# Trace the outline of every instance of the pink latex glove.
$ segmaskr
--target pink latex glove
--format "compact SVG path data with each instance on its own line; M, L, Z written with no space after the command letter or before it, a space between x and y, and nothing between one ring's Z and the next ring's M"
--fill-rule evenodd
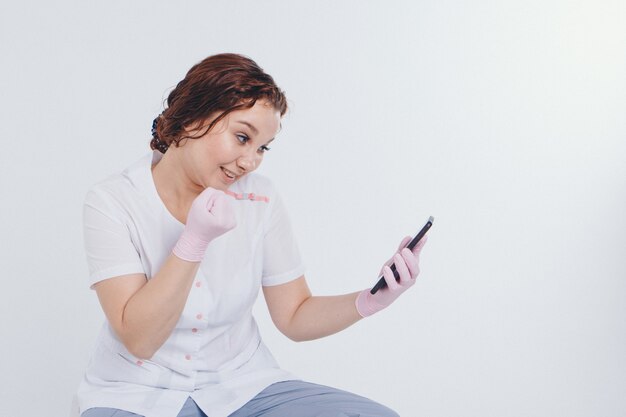
M174 255L184 260L192 262L199 262L203 259L207 246L211 241L232 229L236 226L236 221L233 208L230 201L231 197L227 195L222 191L208 187L195 198L188 213L185 229L180 237L173 250Z
M374 294L370 294L370 289L363 290L357 297L355 304L358 312L363 317L367 317L385 308L395 301L399 296L415 284L416 278L420 272L419 267L419 257L422 249L427 240L426 236L411 250L405 247L413 237L407 236L402 240L396 253L390 260L386 262L379 274L384 276L387 286L379 290ZM389 266L395 264L400 280L397 282Z

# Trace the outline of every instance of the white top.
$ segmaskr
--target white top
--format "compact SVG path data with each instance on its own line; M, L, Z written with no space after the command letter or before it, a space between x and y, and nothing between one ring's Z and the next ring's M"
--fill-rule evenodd
M129 353L106 320L97 341L95 349L77 394L81 412L91 407L107 407L125 410L148 417L176 417L189 395L209 417L225 417L239 408L272 383L298 378L280 368L262 341L251 311L261 286L270 286L285 283L303 275L304 269L285 208L269 179L252 172L232 185L228 190L238 195L233 201L237 224L236 228L217 238L209 244L181 316L171 335L150 360L141 360ZM95 185L87 194L84 206L84 239L90 275L89 285L105 279L126 274L143 273L149 279L159 270L185 227L168 212L157 192L151 173L151 165L160 159L161 154L155 150L122 172Z

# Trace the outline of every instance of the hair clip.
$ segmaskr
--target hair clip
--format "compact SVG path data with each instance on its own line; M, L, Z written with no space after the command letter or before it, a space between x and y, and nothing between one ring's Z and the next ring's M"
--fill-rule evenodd
M155 117L152 123L151 130L152 135L154 138L158 138L157 127L159 120L164 114L166 110L163 110L160 114Z

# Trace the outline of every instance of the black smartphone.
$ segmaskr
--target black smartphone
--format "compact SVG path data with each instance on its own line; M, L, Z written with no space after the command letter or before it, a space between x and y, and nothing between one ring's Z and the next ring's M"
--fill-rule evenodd
M434 220L434 216L430 216L426 223L422 228L413 238L406 246L406 248L413 249L415 245L419 242L431 227ZM379 290L388 286L382 274L377 283L370 291L371 294L375 294ZM399 275L396 269L395 264L391 264L390 268L396 280L399 281Z

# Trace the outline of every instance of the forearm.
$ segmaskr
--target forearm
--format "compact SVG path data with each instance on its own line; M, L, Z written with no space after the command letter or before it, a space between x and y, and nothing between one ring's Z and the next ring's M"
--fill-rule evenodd
M170 335L182 313L199 266L199 262L187 262L171 254L157 273L140 289L130 298L124 309L122 321L124 340L128 349L138 357L149 358L157 351Z
M292 340L301 341L312 340L324 337L338 332L350 326L358 321L362 318L356 309L355 304L356 297L360 293L353 293L335 296L312 296L306 299L298 308L289 324L288 335Z

